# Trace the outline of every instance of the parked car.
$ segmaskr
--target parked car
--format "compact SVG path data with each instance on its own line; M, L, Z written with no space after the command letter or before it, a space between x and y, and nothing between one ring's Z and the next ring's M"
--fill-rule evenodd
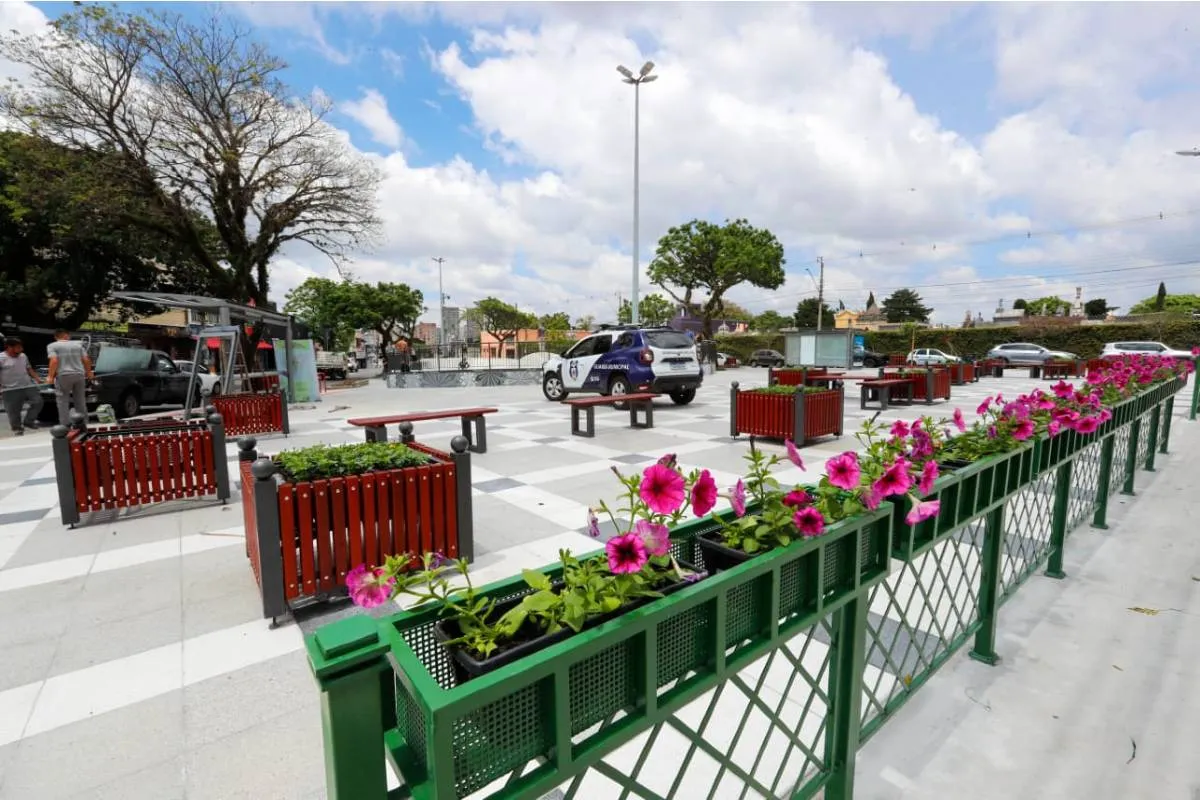
M962 361L959 357L948 354L938 349L930 348L919 348L908 353L905 361L920 366L928 366L945 365Z
M204 393L214 396L221 394L221 379L219 375L209 373L205 367L201 366L200 371L194 372L194 363L191 361L177 359L174 363L184 374L196 376Z
M732 368L738 366L738 361L736 357L730 354L718 352L717 355L717 366L724 368Z
M619 395L635 392L666 393L677 405L686 405L693 400L704 377L695 343L684 333L665 327L643 327L630 325L605 329L578 341L561 355L549 358L542 367L544 397L556 403L577 392Z
M777 351L769 349L761 349L753 352L747 361L747 364L752 367L773 367L777 368L785 366L786 361L785 357Z
M95 365L96 378L93 384L97 405L111 405L120 419L138 415L144 406L184 405L189 388L193 386L193 403L199 402L201 383L197 377L181 370L165 352L112 346L100 348ZM89 396L89 409L93 403Z
M872 368L886 366L888 363L888 355L868 350L863 347L855 346L853 357L854 362L859 363L864 367Z
M1116 342L1106 343L1101 353L1101 358L1115 358L1127 355L1144 354L1176 358L1193 358L1190 351L1170 348L1160 342L1136 341L1131 342Z
M1075 354L1063 351L1055 351L1033 343L1005 343L992 348L987 354L987 359L996 359L1008 364L1015 364L1040 365L1052 360L1074 360L1078 358Z

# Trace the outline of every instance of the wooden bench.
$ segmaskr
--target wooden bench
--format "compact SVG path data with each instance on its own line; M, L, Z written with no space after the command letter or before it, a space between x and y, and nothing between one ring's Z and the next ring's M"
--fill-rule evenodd
M661 395L651 393L633 393L627 394L568 399L563 402L571 407L571 435L594 438L594 409L598 406L610 405L614 406L619 403L628 403L631 428L649 429L653 427L653 400ZM579 423L580 410L586 411L586 428L581 429ZM638 420L638 411L644 412L644 423Z
M892 399L893 391L905 397L908 404L912 404L913 388L912 381L906 378L889 378L885 379L871 379L859 381L861 389L860 402L860 409L866 409L868 400L875 399L879 401L881 410L887 410Z
M1070 377L1075 370L1075 366L1073 363L1055 362L1048 362L1040 366L1041 377L1045 379L1062 378ZM1039 377L1032 374L1038 367L1031 368L1031 377Z
M469 449L473 452L481 454L486 453L487 448L485 415L497 413L497 408L468 408L401 414L378 417L349 419L348 424L364 428L366 442L387 442L386 426L392 424L409 424L407 428L401 427L401 443L407 444L415 441L410 424L415 422L457 418L461 418L462 434L469 442Z

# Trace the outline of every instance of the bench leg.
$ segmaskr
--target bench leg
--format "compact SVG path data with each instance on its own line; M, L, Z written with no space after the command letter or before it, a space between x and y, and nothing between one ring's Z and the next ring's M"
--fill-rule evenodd
M865 410L867 407L867 403L869 391L869 387L863 386L865 387L861 387L860 398L860 410Z
M571 409L571 431L572 435L590 438L594 438L594 408L590 406L582 409L573 406ZM579 415L581 410L586 412L586 429L581 429Z
M630 402L630 428L647 429L653 428L653 406L651 401L643 401L639 402ZM644 411L644 422L639 422L638 417L639 410Z
M883 386L878 388L878 394L881 411L886 411L889 406L890 394L891 386Z
M475 417L462 417L461 422L462 434L469 442L469 450L479 454L487 453L486 424L486 418L482 416Z
M364 429L365 439L366 442L386 442L388 438L386 428L382 426L376 427L368 427Z

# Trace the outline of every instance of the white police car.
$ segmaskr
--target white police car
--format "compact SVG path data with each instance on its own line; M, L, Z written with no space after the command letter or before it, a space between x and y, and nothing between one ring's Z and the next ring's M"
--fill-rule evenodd
M666 393L676 404L685 405L692 401L702 381L703 373L695 344L686 334L666 327L627 326L607 327L577 342L561 356L551 357L543 366L543 393L548 400L559 402L572 393L597 393L605 395L620 395L635 392Z

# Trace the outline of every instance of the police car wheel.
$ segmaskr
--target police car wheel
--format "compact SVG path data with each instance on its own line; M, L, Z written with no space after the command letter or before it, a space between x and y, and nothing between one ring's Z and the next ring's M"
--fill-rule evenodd
M630 393L630 386L627 378L623 376L619 375L612 378L609 385L608 391L608 395L613 396L625 395ZM626 403L617 402L612 405L619 410L627 407Z
M557 372L545 374L543 382L543 392L546 399L555 402L560 402L566 398L567 394L560 375Z
M686 405L690 403L695 399L696 393L696 389L678 389L671 392L669 396L676 405Z

